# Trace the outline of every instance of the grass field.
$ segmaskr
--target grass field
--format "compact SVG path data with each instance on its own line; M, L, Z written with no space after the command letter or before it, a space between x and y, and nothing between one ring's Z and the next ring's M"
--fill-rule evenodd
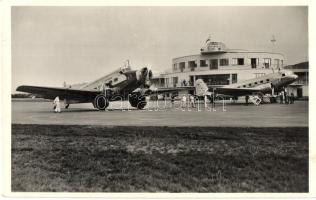
M54 191L63 192L67 191L72 192L308 192L308 128L243 128L189 127L121 127L58 125L24 125L12 124L12 191L43 192Z

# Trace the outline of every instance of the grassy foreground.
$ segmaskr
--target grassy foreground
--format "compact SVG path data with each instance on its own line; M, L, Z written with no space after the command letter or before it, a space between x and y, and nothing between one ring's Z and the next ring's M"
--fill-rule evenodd
M49 125L24 125L12 124L12 191L43 192L54 191L63 192L67 191L72 192L308 192L308 128L243 128L189 127L121 127Z

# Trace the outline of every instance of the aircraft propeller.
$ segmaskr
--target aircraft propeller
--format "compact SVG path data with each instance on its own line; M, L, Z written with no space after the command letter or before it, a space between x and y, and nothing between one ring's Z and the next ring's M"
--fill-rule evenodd
M152 71L146 67L142 68L140 72L142 73L140 73L141 75L141 80L143 81L143 85L145 88L149 88L151 84L151 82L153 75Z

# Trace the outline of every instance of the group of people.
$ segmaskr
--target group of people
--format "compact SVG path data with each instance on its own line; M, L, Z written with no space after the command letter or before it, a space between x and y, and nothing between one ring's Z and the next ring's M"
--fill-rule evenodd
M287 90L285 90L287 89L283 90L279 93L280 99L280 104L293 104L295 99L294 95L292 92L289 96Z
M184 79L185 80L181 81L181 86L193 86L193 84L191 80L187 81Z
M286 88L279 93L280 100L280 104L293 104L295 99L294 95L292 92L289 96ZM181 100L181 108L184 109L188 107L189 108L195 108L195 96L191 94L190 94L188 98L187 99L187 95L182 95ZM54 105L54 112L56 113L60 113L61 111L60 100L58 96L54 99L53 103ZM173 108L176 95L171 95L171 102ZM249 97L247 94L246 99L246 104L247 106L249 101ZM205 103L207 100L206 95L205 97ZM210 102L213 103L213 101Z
M188 99L187 96L188 95L182 95L181 100L181 108L184 109L188 107L190 108L194 108L196 107L195 104L195 96L193 95L189 95ZM174 107L175 95L172 95L171 97L171 101L172 107Z

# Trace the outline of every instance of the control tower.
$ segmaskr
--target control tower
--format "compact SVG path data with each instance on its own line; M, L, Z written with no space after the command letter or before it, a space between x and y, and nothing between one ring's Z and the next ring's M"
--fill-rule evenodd
M202 55L206 54L221 53L225 53L227 52L227 48L225 44L221 42L213 42L209 40L209 41L206 42L205 46L200 49Z

